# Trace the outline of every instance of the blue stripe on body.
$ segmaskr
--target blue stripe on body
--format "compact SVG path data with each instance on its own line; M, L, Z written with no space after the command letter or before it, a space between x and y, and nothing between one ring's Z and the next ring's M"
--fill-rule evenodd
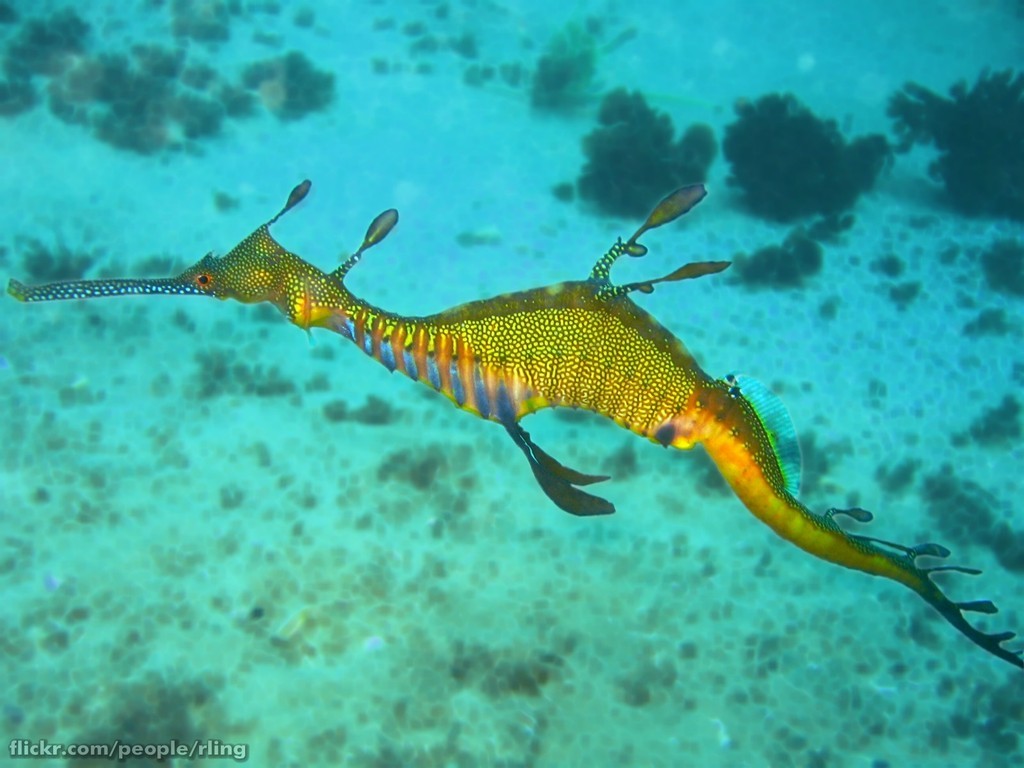
M437 366L436 361L433 355L427 355L427 371L428 379L431 384L436 390L440 390L441 386L441 383Z
M452 392L456 402L460 407L464 405L466 401L466 394L458 370L458 365L454 362L450 365L451 372Z
M403 352L403 358L408 376L414 380L418 380L418 370L415 359L410 350L406 348Z
M396 369L396 363L393 350L390 343L385 343L382 338L382 341L379 358L381 362L391 373Z
M340 317L335 315L330 324L331 329L349 340L353 340L354 336L354 321L349 317Z
M474 365L473 372L474 386L478 410L483 418L489 418L491 409L480 365L479 363Z
M503 380L499 379L498 383L496 400L497 401L495 410L499 420L504 423L514 423L516 416L515 407L510 394Z

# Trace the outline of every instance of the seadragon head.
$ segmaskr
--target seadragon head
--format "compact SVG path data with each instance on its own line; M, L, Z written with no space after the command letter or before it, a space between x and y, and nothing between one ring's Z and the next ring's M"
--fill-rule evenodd
M323 323L345 300L348 295L342 284L343 273L354 264L364 250L383 239L397 221L397 212L387 212L378 217L360 248L340 270L327 274L284 248L270 235L270 227L282 216L304 199L310 190L311 182L307 180L294 187L283 209L223 256L208 254L178 275L170 277L132 279L128 278L66 281L30 286L12 279L8 286L8 293L23 302L36 302L134 295L198 295L250 303L270 302L295 324L305 329Z

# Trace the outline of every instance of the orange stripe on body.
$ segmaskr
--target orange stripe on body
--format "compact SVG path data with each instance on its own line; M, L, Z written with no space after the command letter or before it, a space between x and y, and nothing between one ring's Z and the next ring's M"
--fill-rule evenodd
M491 410L494 411L496 406L498 391L499 374L498 370L488 367L483 367L481 372L482 374L483 384L486 394L488 400L491 405Z
M498 369L485 366L481 366L481 374L483 386L488 403L489 417L495 420L500 420L497 418L498 408L498 392L499 378L500 374Z
M353 340L356 346L361 350L365 350L365 326L367 318L367 314L366 310L359 310L354 319L354 333Z
M524 417L545 406L549 401L545 398L533 395L532 390L523 376L513 373L506 382L508 393L517 419Z
M376 360L381 360L381 346L385 328L385 322L383 316L377 316L373 318L370 331L371 335L371 354Z
M429 334L424 326L421 324L416 326L412 337L411 354L416 365L417 381L427 381L427 358L429 338Z
M453 345L451 336L445 332L439 331L435 339L434 348L434 355L440 383L439 391L454 399L454 395L452 387L451 369Z
M462 407L479 415L480 411L477 400L474 376L475 370L475 362L472 347L460 336L456 341L456 361L457 371L462 388L464 401Z
M404 352L407 329L404 323L399 323L395 328L391 334L390 341L396 364L396 370L406 375L408 375Z

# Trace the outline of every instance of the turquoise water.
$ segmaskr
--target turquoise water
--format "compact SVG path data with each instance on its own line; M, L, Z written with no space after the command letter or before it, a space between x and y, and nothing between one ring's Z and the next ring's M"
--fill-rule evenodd
M726 490L703 454L665 451L595 416L544 410L525 422L536 443L571 467L613 475L599 490L619 511L606 519L573 519L550 504L502 429L458 411L325 331L307 336L266 307L164 297L27 305L0 299L1 743L240 745L252 766L1020 766L1024 695L1020 672L971 644L905 588L813 559L771 534ZM944 95L956 80L974 82L983 67L1024 69L1024 18L1017 2L865 4L823 11L818 4L503 4L491 2L279 4L198 1L79 7L76 20L47 3L0 4L6 77L0 118L1 275L36 283L55 278L173 274L211 250L222 254L277 211L296 182L313 179L311 197L274 227L281 243L326 270L354 249L375 214L396 206L402 223L354 269L347 285L373 303L408 315L584 275L617 236L629 236L643 217L606 215L594 202L551 191L579 178L603 95L617 87L637 90L680 131L704 122L721 142L740 104L785 91L853 137L876 132L897 139L885 106L907 80ZM992 631L1023 628L1020 416L1022 300L1011 288L1021 220L959 213L927 171L937 152L923 145L895 158L853 207L854 225L822 244L823 265L796 287L754 287L730 273L666 286L636 300L679 337L711 374L741 370L769 384L786 402L804 447L804 499L814 510L859 505L876 513L866 533L897 542L939 541L984 575L943 580L956 599L992 599L1003 611L976 621ZM620 281L660 276L689 260L730 260L780 242L814 216L779 223L752 214L721 150L708 172L709 197L683 220L644 237L650 255L615 266ZM530 106L539 64L559 34L594 67L545 109ZM987 276L985 255L997 241L1009 242L1002 278Z

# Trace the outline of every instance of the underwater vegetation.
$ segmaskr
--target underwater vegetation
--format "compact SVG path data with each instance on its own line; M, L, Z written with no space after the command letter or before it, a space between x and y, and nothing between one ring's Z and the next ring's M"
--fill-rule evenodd
M860 195L871 189L878 175L890 158L890 148L884 136L873 134L847 142L834 121L819 118L790 94L769 94L753 102L743 101L736 106L737 120L726 127L722 150L730 165L729 183L741 189L745 203L752 212L765 218L784 222L807 216L837 214L852 207Z
M918 84L908 83L890 99L887 112L892 117L899 140L895 150L906 153L915 144L933 144L939 154L930 167L931 177L943 183L948 201L959 212L969 215L997 215L1024 221L1024 106L1024 73L1015 73L1009 70L995 73L983 69L971 89L964 80L950 87L950 98L943 97Z
M194 396L202 400L229 395L250 395L258 397L273 397L296 393L296 385L283 374L277 366L272 366L268 369L241 361L235 349L215 347L195 353L196 371L194 377Z
M597 45L593 32L571 22L553 36L546 49L538 61L531 88L531 105L538 109L554 111L568 111L583 105L590 96L596 69Z
M37 106L41 99L39 81L44 80L49 109L59 120L90 129L94 137L117 148L150 155L166 149L194 148L200 139L218 135L228 119L241 119L255 114L259 102L283 120L297 119L327 106L333 96L334 75L316 69L303 54L293 51L275 59L253 63L245 69L242 84L227 80L216 67L198 59L192 48L181 45L169 48L140 41L125 52L90 52L91 26L72 9L64 9L48 16L25 20L9 39L3 51L4 78L0 81L0 116L13 116ZM228 39L229 7L224 4L213 4L211 13L190 14L191 3L180 0L172 5L171 28L176 37L210 42ZM258 91L259 100L246 89Z
M0 116L11 116L27 110L34 106L38 99L36 94L28 79L5 78L0 81Z
M30 19L25 22L8 45L5 53L4 66L5 74L14 78L26 78L36 75L56 76L66 70L77 56L84 52L86 39L90 31L90 26L69 8L53 13L48 19Z
M34 280L65 280L81 278L98 260L100 253L73 250L61 243L49 248L36 238L27 237L18 241L24 267Z
M1019 402L1012 394L1007 394L997 406L986 410L970 424L968 431L969 437L982 446L1006 446L1017 443L1022 434L1021 419L1021 407ZM957 434L953 438L955 445L967 440L965 435Z
M255 63L248 66L243 75L243 82L247 88L259 91L265 105L270 111L283 120L293 120L301 118L312 112L324 109L332 101L334 88L334 74L317 70L302 52L293 51L281 57Z
M371 394L363 405L355 409L350 409L346 400L339 399L330 401L324 405L322 411L324 416L328 421L337 422L348 420L372 426L381 426L393 423L398 419L399 411L386 400L375 395Z
M587 17L583 24L569 23L553 36L538 61L532 78L531 91L531 103L534 108L554 112L570 112L584 105L595 96L595 75L599 56L610 53L637 37L637 30L632 27L623 28L610 41L604 42L605 21L597 17Z
M442 2L433 7L423 18L402 21L408 14L379 16L370 23L373 33L400 35L408 41L405 46L406 56L374 56L369 61L371 73L378 76L410 73L421 76L435 75L439 67L446 70L453 65L461 74L462 82L469 87L482 88L496 84L518 90L530 77L523 62L512 60L497 60L489 57L480 40L479 31L473 26L466 25L466 17L460 13L453 13L451 5Z
M950 465L943 465L939 470L925 478L920 493L937 528L944 536L970 536L971 540L989 548L999 563L1009 571L1017 573L1024 572L1024 532L1012 528L1008 521L998 516L999 502L991 493L972 481L959 479Z
M39 75L54 77L61 75L71 64L74 58L84 52L86 38L89 33L89 26L70 9L64 9L45 19L31 19L23 23L18 31L6 45L3 56L4 79L0 83L0 115L11 116L32 108L39 102L39 96L32 82L33 77Z
M788 235L781 245L766 246L749 255L737 255L734 265L734 277L744 286L750 288L801 288L807 280L820 272L823 265L823 250L820 244L802 228L797 228Z
M239 13L239 4L222 0L172 0L170 7L172 18L172 31L175 36L203 42L222 42L230 39L230 29L231 13Z
M963 334L970 337L987 336L1005 336L1013 330L1014 326L1008 319L1004 309L986 309L979 312L976 318L963 326Z
M583 149L587 158L577 183L580 196L596 205L603 213L640 218L668 189L706 179L708 170L717 153L717 144L711 127L701 124L691 125L677 141L671 117L650 107L641 93L620 88L607 93L600 106L597 128L583 138Z
M1015 239L1001 239L992 243L988 249L981 254L980 261L987 284L995 291L1021 297L1024 297L1024 244Z
M873 260L869 265L869 270L885 278L883 285L889 299L900 311L904 310L921 294L922 284L918 281L911 281L895 282L895 280L903 275L906 266L902 260L894 254L891 253Z
M125 744L157 744L173 738L190 741L207 738L207 728L224 728L221 708L217 701L217 691L224 687L224 681L213 676L207 679L195 679L168 683L158 674L150 674L138 683L122 685L107 694L103 709L87 718L91 724L88 729L76 734L77 743L110 744L117 742ZM68 761L87 768L110 764L111 758L103 756ZM164 760L149 756L131 760L131 764L143 768L169 764Z
M49 87L50 109L55 116L66 122L90 127L95 137L116 147L144 154L151 154L165 147L218 134L230 107L232 116L239 117L252 113L252 104L226 89L217 94L229 99L211 98L177 85L185 66L184 52L167 50L154 46L136 46L129 56L118 54L105 54L84 58L61 78L51 82Z

